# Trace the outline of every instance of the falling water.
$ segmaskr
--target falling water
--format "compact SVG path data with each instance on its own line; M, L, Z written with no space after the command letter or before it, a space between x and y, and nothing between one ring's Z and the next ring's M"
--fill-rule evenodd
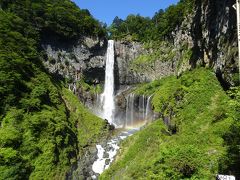
M150 115L151 111L151 99L152 95L150 96L149 96L147 100L146 111L145 120L150 120L151 116L150 118L151 114Z
M103 107L103 118L107 119L109 123L113 124L113 119L115 106L114 101L114 42L113 40L109 40L108 43L107 56L106 61L105 76L105 80L104 91L102 95L101 94L101 99Z
M145 96L143 94L142 101L142 119L145 119Z
M152 95L148 97L149 96L141 95L143 96L138 96L132 93L126 97L126 114L125 119L124 126L128 128L131 127L140 126L149 121L153 120L153 113L151 105L151 101Z
M127 99L126 110L126 115L125 122L124 126L127 127L132 127L134 124L135 113L134 98L135 97L134 94L133 95L132 93L128 95L126 99Z
M139 127L144 124L140 123L146 123L146 120L149 120L151 116L151 96L149 97L142 96L138 96L131 92L126 98L126 114L123 110L126 116L126 119L121 119L120 125L125 128L131 128L131 129L121 133L116 137L107 142L107 144L103 145L99 144L96 146L97 152L97 158L92 165L92 169L94 173L92 176L92 179L97 179L99 175L106 169L107 169L114 159L119 149L119 143L124 139L131 135L135 132L139 130L139 128L133 128L135 127ZM106 61L104 92L99 96L97 93L96 98L96 107L101 106L103 107L95 109L102 109L101 117L107 119L109 123L114 124L116 127L118 124L116 118L113 117L116 116L115 111L118 112L118 109L115 110L114 95L114 41L110 40L108 42L107 56Z
M129 114L129 95L126 99L127 103L126 101L126 116L125 123L122 125L125 127L127 127L128 123L127 125Z
M131 94L130 98L131 110L131 126L135 125L134 124L134 112L135 114L134 108L135 110L134 105L134 94Z

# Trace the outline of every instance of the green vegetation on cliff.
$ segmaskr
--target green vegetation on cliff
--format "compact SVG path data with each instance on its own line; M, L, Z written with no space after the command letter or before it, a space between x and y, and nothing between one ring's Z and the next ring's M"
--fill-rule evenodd
M98 117L94 115L88 110L80 103L78 98L72 94L69 90L65 89L62 91L64 92L64 96L63 97L65 101L65 103L70 112L70 119L77 123L75 124L78 132L78 137L79 147L83 148L87 146L97 142L100 138L107 134L108 126L108 124L104 121Z
M67 171L69 170L71 165L77 161L77 157L84 153L84 148L95 143L106 134L108 125L104 121L93 115L81 104L76 96L66 89L62 89L51 83L49 77L43 75L44 79L38 81L41 84L35 84L35 87L32 91L30 97L23 98L21 101L28 103L40 102L37 110L28 109L28 104L22 108L12 107L1 120L0 139L0 168L1 174L0 179L22 179L26 178L35 179L64 179ZM43 100L39 97L31 97L40 92L42 96L50 96L50 99Z
M239 125L235 123L239 121L239 106L235 106L236 100L231 100L222 89L214 74L209 70L201 68L185 73L180 78L172 77L168 77L140 87L136 92L141 93L150 94L154 93L152 102L155 112L160 114L160 118L123 142L121 151L119 156L110 168L101 177L101 179L180 179L188 178L193 179L213 179L217 173L229 173L229 168L231 164L232 170L239 171L236 167L239 157L239 150L237 150L238 144L239 132L234 132L239 129ZM163 122L168 124L164 126Z
M42 1L35 1L23 0L12 1L0 0L0 94L0 179L4 180L9 179L64 179L67 171L70 169L71 165L77 161L77 157L83 153L83 149L95 142L105 134L108 128L105 122L88 112L73 94L67 90L63 88L63 83L48 74L44 68L41 62L46 58L40 49L40 44L43 33L49 33L57 35L62 38L76 38L82 35L100 36L104 35L104 31L96 20L91 17L87 11L80 10L71 2L66 0Z
M176 55L176 51L174 48L173 44L170 43L166 41L152 41L150 42L145 42L144 45L144 49L147 50L148 53L142 54L132 61L130 66L129 68L134 71L140 73L140 72L145 73L154 72L156 71L158 67L156 65L157 61L159 61L163 63L168 61L172 61L173 63L173 60ZM189 51L191 51L190 48Z

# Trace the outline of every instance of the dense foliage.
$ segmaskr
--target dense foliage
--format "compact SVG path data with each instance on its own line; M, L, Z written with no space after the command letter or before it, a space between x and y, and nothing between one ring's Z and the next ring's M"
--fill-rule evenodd
M227 156L222 159L222 163L220 168L222 172L226 174L231 173L237 176L238 180L240 177L240 88L239 86L237 87L232 87L228 92L228 93L231 98L230 102L229 102L231 109L235 111L234 118L234 122L230 127L230 131L227 131L225 135L224 136L225 146L227 146Z
M98 21L93 18L88 10L80 10L74 3L69 0L38 0L34 1L28 0L18 0L14 1L4 0L0 0L0 5L3 10L14 13L21 18L26 22L27 22L26 31L30 32L36 30L40 32L42 36L49 34L57 35L61 38L64 38L68 40L81 37L82 35L97 36L102 37L106 35L106 31Z
M99 23L91 17L87 11L79 10L72 2L59 0L49 1L39 1L19 0L15 1L1 0L0 5L2 9L0 9L0 100L0 179L64 179L67 171L86 147L97 141L97 139L106 133L107 127L105 122L88 112L73 94L63 88L63 84L48 74L42 65L41 61L46 58L39 48L43 33L49 33L54 34L62 38L75 38L84 35L100 36L104 35L104 29L100 27Z
M166 38L171 38L171 32L175 30L176 27L180 26L186 15L193 9L194 1L192 0L182 0L176 5L172 5L168 7L165 11L161 9L154 15L151 19L147 17L143 17L139 15L129 15L126 20L122 20L116 17L113 22L109 29L110 35L111 33L111 38L116 39L123 39L139 41L145 42L153 40L162 40Z
M101 37L106 36L106 30L100 23L93 18L87 10L81 10L69 0L0 0L0 156L0 179L64 179L66 174L70 167L84 151L90 145L106 134L108 126L105 122L88 112L73 94L63 87L62 83L47 73L42 65L41 61L47 57L41 52L40 43L46 36L53 36L65 40L75 40L84 35ZM229 96L225 94L211 70L198 69L191 72L187 72L180 77L170 77L141 86L137 89L136 93L149 95L154 93L153 104L155 112L162 117L125 141L122 146L123 150L114 165L102 175L102 179L122 178L127 179L181 179L185 178L200 179L212 179L216 173L234 174L239 178L240 140L240 103L240 88L233 88L228 92ZM162 40L171 38L171 32L180 25L187 13L192 10L194 0L181 0L178 4L157 12L153 18L145 18L138 15L129 15L125 21L116 17L109 30L112 39L123 39L140 41L144 42L153 53L141 56L133 61L130 68L140 72L150 64L152 68L157 58L163 61L172 59L171 46ZM94 88L82 80L77 85L91 93L102 92L100 86ZM183 55L182 61L188 61L192 52L187 47L182 49ZM164 49L153 49L159 46L168 46Z
M114 164L101 177L101 179L118 179L118 177L122 177L121 179L189 179L213 179L217 173L222 173L238 175L239 171L239 108L236 104L239 97L239 91L232 94L231 100L222 89L214 74L209 70L201 68L183 74L180 78L170 77L141 86L134 92L142 94L154 94L152 102L155 112L160 113L161 118L125 141L122 145L122 151Z

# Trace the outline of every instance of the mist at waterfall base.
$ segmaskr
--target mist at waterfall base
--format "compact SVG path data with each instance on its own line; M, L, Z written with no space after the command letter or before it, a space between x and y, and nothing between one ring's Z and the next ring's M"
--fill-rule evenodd
M115 59L114 44L114 40L109 40L108 45L106 57L105 70L105 77L104 90L102 94L96 94L95 101L94 105L91 108L94 113L100 117L107 120L111 124L118 128L125 128L127 129L132 128L139 127L145 124L149 121L153 120L153 113L151 105L151 97L153 96L136 95L132 93L124 95L124 102L121 102L125 105L125 109L121 107L116 103L118 95L125 92L123 89L115 90L114 83L115 85L114 75Z

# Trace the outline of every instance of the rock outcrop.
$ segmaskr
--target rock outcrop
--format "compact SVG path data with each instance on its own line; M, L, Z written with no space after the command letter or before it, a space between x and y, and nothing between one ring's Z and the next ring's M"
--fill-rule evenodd
M141 43L135 42L115 41L115 57L116 59L115 63L116 63L115 67L116 73L115 73L117 77L115 79L119 80L118 81L117 83L121 85L129 85L144 82L148 80L147 76L143 74L139 73L136 72L131 69L131 65L132 61L141 55L148 52L143 48L143 46Z
M219 79L223 86L227 86L234 85L238 73L237 66L238 68L237 59L237 42L236 19L236 11L232 6L237 2L233 0L211 0L199 1L195 0L195 7L192 13L187 17L185 19L180 27L176 28L176 30L173 34L174 44L175 48L180 48L183 44L183 43L187 44L188 48L192 50L192 54L189 62L181 65L179 72L186 70L184 69L194 68L200 65L203 66L209 67L214 69Z
M131 85L149 81L171 75L179 75L188 69L194 68L198 66L206 66L214 69L221 83L227 87L235 84L238 77L237 50L236 13L232 5L236 2L233 0L212 0L198 1L196 0L194 9L185 18L181 25L176 28L171 35L171 39L159 45L160 53L161 56L156 58L155 60L147 64L134 62L139 56L151 54L153 50L144 48L144 45L138 42L115 41L115 53L116 57L115 66L115 79L116 89L123 85ZM50 40L43 42L42 46L50 59L44 63L50 72L59 74L68 78L71 89L76 91L76 82L84 75L86 82L93 84L103 83L105 72L105 56L107 48L107 39L102 39L85 37L77 42L59 42L52 38Z
M101 83L104 81L105 69L105 59L107 48L107 40L94 38L85 37L77 42L60 42L53 39L43 42L42 46L46 53L48 57L48 61L44 61L44 64L51 73L55 73L69 79L70 84L77 82L84 75L85 80L93 83ZM143 47L141 43L135 42L131 42L115 41L115 47L116 61L115 65L116 85L134 84L146 81L147 77L137 73L128 68L133 60L141 54L146 52Z
M58 41L53 38L48 39L50 40L42 42L42 46L46 53L48 57L48 61L45 61L44 64L51 73L55 73L69 79L69 84L76 83L84 75L85 80L91 82L103 82L104 80L105 55L107 47L107 40L105 39L92 38L88 37L84 37L76 42L68 42Z
M141 56L145 56L146 55L151 54L152 49L146 49L142 43L136 42L117 41L115 44L116 59L116 63L117 73L120 85L131 85L140 83L147 82L163 77L175 74L177 62L175 57L173 57L167 61L163 61L159 59L157 59L153 62L144 63L136 64L136 60ZM163 54L163 56L170 56L167 54L172 52L172 47L166 46L162 45L164 46L159 47L166 51L166 54Z
M179 75L183 72L189 69L195 68L198 66L208 67L213 69L225 89L233 85L239 83L238 78L238 65L237 58L238 52L237 45L236 10L232 7L236 2L233 0L211 0L199 1L195 0L195 5L191 12L185 18L180 26L176 27L175 31L172 32L171 38L159 45L158 50L161 54L154 61L154 63L147 63L149 64L140 63L136 65L135 73L141 72L143 77L152 80L171 75ZM147 54L152 54L151 49L143 53ZM173 54L167 57L166 56L172 53Z

